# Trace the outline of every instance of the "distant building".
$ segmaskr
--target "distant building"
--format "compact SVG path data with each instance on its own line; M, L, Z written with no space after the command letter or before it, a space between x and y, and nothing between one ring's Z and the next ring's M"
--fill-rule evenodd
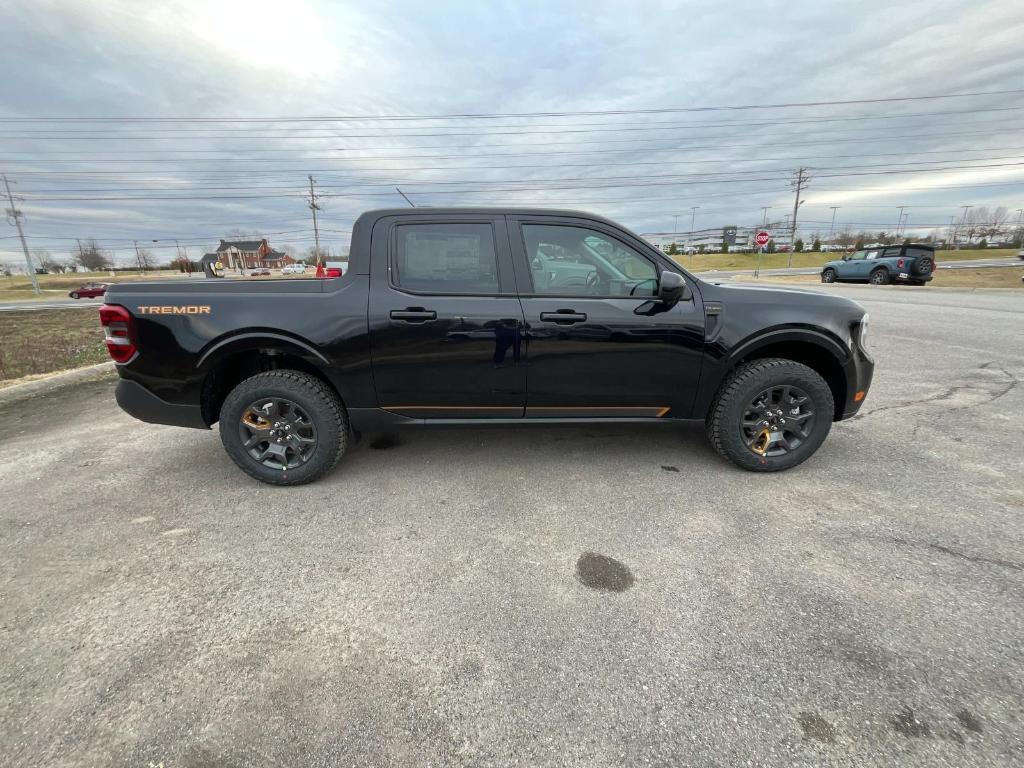
M263 238L258 240L245 240L229 241L221 240L216 252L217 257L226 268L234 270L243 269L253 269L258 267L279 268L295 262L293 258L282 252L277 251L270 247L267 240Z
M783 224L778 223L760 227L719 227L680 233L649 233L642 235L647 241L667 254L673 242L680 253L696 252L702 250L707 253L721 252L724 241L729 243L729 252L753 252L757 250L754 240L756 233L763 228L770 232L777 248L790 245L790 232Z

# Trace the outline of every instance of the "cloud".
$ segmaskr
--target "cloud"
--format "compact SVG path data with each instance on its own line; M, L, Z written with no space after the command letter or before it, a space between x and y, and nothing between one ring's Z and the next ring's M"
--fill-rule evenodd
M1024 60L1017 53L1024 28L1016 3L943 0L926 7L860 3L698 6L653 2L382 3L175 1L162 3L17 0L0 11L0 55L11 76L0 81L0 117L270 118L599 111L857 99L1019 88L1024 79ZM786 175L802 164L813 176L802 213L811 228L840 204L840 218L874 224L892 204L919 206L911 221L941 224L963 204L1012 205L1021 194L1022 174L1010 167L926 171L930 167L984 165L990 157L1024 158L1023 97L1015 94L971 99L738 111L406 121L200 122L0 123L0 166L18 183L32 242L58 251L76 236L120 242L171 237L215 240L231 229L308 232L288 240L302 247L313 241L303 195L309 173L318 177L326 229L345 230L362 209L405 204L393 188L400 185L418 204L514 204L588 208L641 231L668 231L676 215L699 205L697 227L760 221L762 205L778 218L793 205ZM866 176L836 175L886 167L908 173ZM13 239L0 239L0 259L17 257ZM334 248L346 243L344 231L325 236Z

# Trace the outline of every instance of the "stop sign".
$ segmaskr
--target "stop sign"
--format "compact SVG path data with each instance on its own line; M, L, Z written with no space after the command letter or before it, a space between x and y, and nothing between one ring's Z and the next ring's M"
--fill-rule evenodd
M770 234L766 231L759 231L755 237L755 243L760 247L766 246L770 239Z

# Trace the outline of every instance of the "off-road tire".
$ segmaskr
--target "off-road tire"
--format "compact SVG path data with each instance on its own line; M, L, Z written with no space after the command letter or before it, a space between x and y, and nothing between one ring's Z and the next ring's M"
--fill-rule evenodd
M915 258L915 260L911 268L911 273L916 276L924 277L932 273L934 269L934 262L932 258L925 256Z
M888 270L882 267L880 267L871 272L869 278L869 283L875 285L886 285L890 283L890 276Z
M835 270L831 268L826 268L821 274L821 283L835 283L837 279L837 274Z
M815 453L829 433L834 415L834 399L828 384L816 371L798 362L780 358L764 358L739 365L722 383L706 419L706 433L711 444L718 453L743 469L758 472L773 472L788 469L801 463ZM785 384L797 386L810 397L815 413L815 421L810 436L795 449L781 456L762 456L752 450L744 438L741 423L748 404L764 389Z
M344 454L348 445L349 423L343 403L333 389L315 376L296 370L282 369L259 373L239 383L227 396L220 411L219 428L222 443L226 451L239 468L256 479L269 484L287 486L308 483L318 479L333 468ZM279 397L295 402L315 424L317 443L313 453L303 465L286 470L268 467L254 459L244 447L239 432L239 423L245 409L255 401L265 397Z

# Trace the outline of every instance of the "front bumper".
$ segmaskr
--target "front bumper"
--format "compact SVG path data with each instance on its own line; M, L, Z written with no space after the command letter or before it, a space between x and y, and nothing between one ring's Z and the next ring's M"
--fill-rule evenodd
M149 423L204 429L209 428L202 416L201 406L197 405L186 405L170 403L158 397L137 382L122 378L115 388L115 397L119 406L130 415L142 421Z

